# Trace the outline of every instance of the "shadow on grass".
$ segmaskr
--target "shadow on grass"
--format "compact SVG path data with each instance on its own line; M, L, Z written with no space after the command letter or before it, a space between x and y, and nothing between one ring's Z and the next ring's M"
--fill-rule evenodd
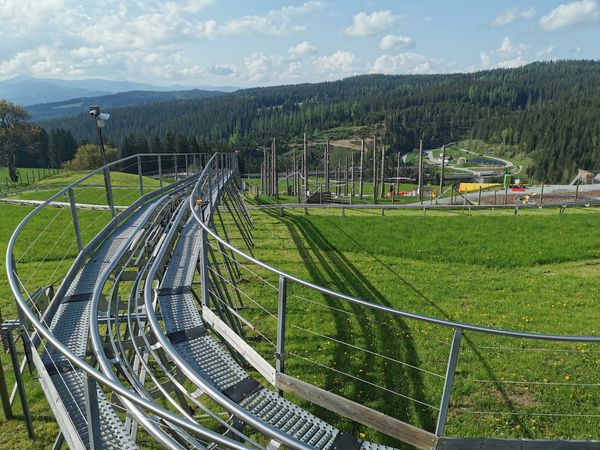
M326 371L324 389L338 393L404 421L414 424L431 431L435 428L436 415L433 409L422 404L428 402L424 395L425 389L423 373L410 367L389 361L376 355L381 354L420 368L419 358L410 330L402 318L388 315L328 296L323 296L327 305L347 312L348 314L329 309L335 330L333 338L339 341L363 347L367 352L356 350L341 343L332 342L332 360L329 365L337 371ZM269 209L268 214L285 224L313 281L318 284L386 306L391 306L381 292L339 251L332 247L328 240L306 217L279 217L279 211ZM339 416L329 412L321 411L320 415L327 420L339 422ZM348 421L344 424L347 431L357 434L362 428ZM398 444L392 439L382 434L377 440L390 444ZM348 373L358 378L349 377L339 372ZM381 326L380 322L385 322L388 326ZM416 402L405 397L412 397Z
M345 310L348 314L330 310L335 332L334 338L342 342L360 346L373 353L355 351L343 344L333 342L331 367L382 386L384 390L359 380L331 371L326 371L326 378L323 387L427 430L434 431L437 411L418 402L429 403L437 406L438 399L428 400L424 394L427 374L396 363L384 364L382 359L374 354L381 354L420 368L418 352L409 327L401 317L382 314L354 304L323 295L328 306ZM280 216L280 209L272 209L264 212L284 223L314 283L385 306L392 306L384 296L344 254L335 248L308 218L300 216ZM442 317L450 317L449 313L370 251L333 221L331 222L338 230L357 245L385 270L391 273L402 283L437 310ZM515 407L509 395L485 357L469 335L463 335L463 340L473 351L476 358L487 373L499 398L508 410L514 411ZM328 411L320 410L319 416L333 423L340 423L340 417ZM520 423L523 437L532 437L528 425L515 415L515 423ZM361 427L349 421L343 421L345 430L357 434ZM393 446L399 443L381 433L376 440ZM411 400L388 391L395 391L418 401ZM350 314L356 315L357 320L349 321ZM386 326L376 326L383 321Z

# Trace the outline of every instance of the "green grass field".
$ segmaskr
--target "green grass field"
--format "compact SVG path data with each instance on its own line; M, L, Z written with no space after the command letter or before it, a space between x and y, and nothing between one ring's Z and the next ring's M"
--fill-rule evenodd
M44 180L46 178L56 175L57 169L17 168L19 179L15 186L9 178L8 167L0 167L0 193L5 192L16 187L20 187L34 184Z
M70 266L77 253L70 208L46 208L37 214L23 230L15 248L15 257L18 262L19 276L29 293L41 286L58 283ZM54 441L58 428L38 382L26 371L25 376L27 391L37 439L32 442L28 439L18 398L13 407L15 419L6 421L0 413L0 448L45 449ZM0 309L5 320L17 318L15 301L6 278L5 255L10 236L19 223L33 207L0 204L0 269ZM8 198L45 200L60 189L82 177L86 172L65 172L37 182L28 189ZM115 204L128 205L139 197L139 179L137 175L113 172L111 176L113 183ZM82 238L86 243L109 222L111 217L108 211L77 210ZM76 200L81 203L107 204L101 175L95 175L82 186L75 189ZM0 358L10 385L15 381L8 355L2 354ZM150 191L160 186L158 181L144 176L144 184ZM68 201L66 196L58 200Z
M588 207L559 215L557 210L523 210L518 218L510 211L476 212L470 216L455 212L387 211L383 218L377 210L347 211L343 218L338 210L311 210L307 217L299 210L287 210L283 218L278 211L253 211L255 256L294 275L344 293L411 312L482 325L521 331L597 335L600 331L596 312L600 304L595 294L600 286L600 236L593 232L600 211ZM431 431L436 417L452 330L371 311L289 283L286 372ZM600 348L596 345L560 344L495 337L467 332L463 337L447 430L448 435L505 437L598 439L600 395L597 390ZM75 255L70 210L50 208L25 228L16 251L21 277L30 290L60 278ZM0 420L0 442L3 448L47 448L58 430L38 382L26 373L28 393L38 440L29 442L16 401L14 421ZM277 276L245 263L243 291L273 314L277 309L277 290L258 279L257 274L277 287ZM274 339L275 321L248 299L242 314L257 327L250 337L258 350L273 363L273 347L253 334ZM297 399L304 406L343 430L380 442L398 445L396 441ZM11 232L31 208L0 204L0 253L4 255ZM108 212L80 211L80 219L85 241L95 235L110 218ZM5 319L16 317L15 301L5 279L4 256L0 261L0 304ZM124 194L137 186L137 176L122 180ZM540 411L560 414L579 413L581 417L545 416ZM11 382L9 358L3 353L2 362ZM90 196L104 194L98 187L88 187Z
M598 219L598 210L588 209L562 216L555 210L530 211L517 218L503 212L483 213L471 217L455 213L392 212L381 218L377 212L333 211L288 212L281 218L278 211L254 212L256 248L252 251L256 257L301 278L369 301L435 317L520 331L590 335L600 333L595 312L600 305L595 295L599 285L600 239L591 232ZM287 370L290 374L432 431L435 423L452 330L408 319L395 318L347 303L291 283L288 288ZM600 346L548 343L465 332L447 429L448 435L536 438L597 439L598 416L599 395L595 387L582 388L578 385L597 382ZM249 271L244 272L244 292L274 314L277 309L277 277L253 265L246 266L273 285L268 287ZM382 442L397 445L395 441L301 401L303 405L343 429ZM249 300L244 315L256 327L257 338L260 333L275 342L275 321ZM266 359L273 362L273 347L263 339L256 346ZM562 417L575 411L583 417Z

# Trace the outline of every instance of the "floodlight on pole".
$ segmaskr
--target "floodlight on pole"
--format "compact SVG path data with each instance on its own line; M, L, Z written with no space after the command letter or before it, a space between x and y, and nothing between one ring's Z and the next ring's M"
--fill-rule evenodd
M107 163L102 132L102 128L105 126L105 122L110 118L110 114L106 113L101 113L99 106L91 106L89 112L90 115L95 118L99 142L99 146L101 161L101 166L105 166ZM108 168L104 168L103 172L108 205L110 207L113 218L116 214L113 200L111 184L110 173Z

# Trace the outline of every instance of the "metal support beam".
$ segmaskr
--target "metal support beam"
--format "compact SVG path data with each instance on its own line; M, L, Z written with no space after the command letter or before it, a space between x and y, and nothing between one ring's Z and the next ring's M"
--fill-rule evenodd
M95 379L86 374L86 382L84 383L86 415L88 431L89 445L90 450L101 450L102 448L100 421L100 415L98 405L97 384Z
M163 186L162 167L162 160L161 155L158 155L158 168L159 184L162 189Z
M78 218L74 193L72 189L68 189L68 193L73 221L74 230L78 249L79 252L81 252L83 248L78 220Z
M21 403L28 434L31 440L35 438L32 421L26 395L24 383L20 369L20 365L17 353L15 342L12 333L14 329L8 329L6 335L7 341L13 369Z
M418 181L418 191L419 201L423 201L423 143L422 138L419 143L419 158Z
M11 404L10 399L8 393L4 371L2 362L0 357L0 400L1 400L4 413L6 419L10 419L13 417L11 408ZM0 310L0 326L3 322L2 314Z
M440 196L441 197L443 190L444 178L445 160L446 152L446 148L444 144L442 147L441 158L441 162L440 181L439 192L436 198L436 205Z
M142 166L141 162L141 158L138 154L137 158L137 165L139 180L140 198L144 195L143 185Z
M360 160L360 166L359 173L360 177L359 184L359 195L362 200L364 193L364 180L363 176L364 160L364 139L365 138L361 139Z
M378 193L377 184L378 183L377 176L377 165L376 140L376 136L373 136L373 204L377 204L377 197Z
M208 302L209 298L209 287L208 264L208 247L207 232L203 227L200 232L201 232L201 246L200 257L201 293L201 298L203 306L209 306Z
M462 329L455 329L451 346L446 373L444 386L441 399L439 412L435 434L438 436L442 436L444 432L453 382L457 363L462 335Z
M287 303L287 280L282 274L279 279L278 294L277 334L276 347L276 372L280 373L284 373L285 347L286 317ZM283 395L283 391L279 391L279 395Z
M306 200L308 196L309 185L308 176L308 163L307 146L307 142L306 133L304 133L303 159L303 163L304 185L304 198L306 202Z

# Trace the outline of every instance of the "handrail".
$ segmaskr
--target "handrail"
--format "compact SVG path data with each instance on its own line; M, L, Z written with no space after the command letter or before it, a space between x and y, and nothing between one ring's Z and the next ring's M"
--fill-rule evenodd
M203 153L191 153L187 154L179 153L158 153L154 154L148 153L143 153L129 156L109 163L99 168L94 170L76 181L60 190L42 203L25 216L25 217L19 224L13 233L13 236L24 227L23 226L39 211L57 198L96 174L113 166L124 162L134 158L149 156L153 157L162 156L195 155L203 155ZM7 255L9 254L9 250L7 248ZM7 264L7 271L9 266Z
M92 345L101 370L118 384L120 382L112 370L111 365L103 350L103 343L100 335L99 324L98 309L102 292L102 288L108 281L112 274L112 270L108 270L99 281L100 289L95 290L92 297L90 309L91 313L89 328ZM151 420L136 406L125 400L124 403L132 414L153 437L163 446L171 450L178 449L182 450L185 448L158 426L155 422ZM126 247L134 240L135 234L128 239ZM116 266L117 262L116 260L112 262L112 267Z
M235 450L248 450L248 447L239 442L219 434L194 422L176 415L154 403L140 397L136 393L125 388L119 383L114 381L73 353L59 340L49 330L29 307L21 292L20 285L20 280L17 273L13 256L15 245L20 233L31 217L59 195L61 195L97 173L114 165L138 156L138 154L110 163L79 179L63 189L49 199L43 204L31 211L18 225L11 236L7 248L5 260L9 284L16 299L17 306L23 315L23 319L27 319L39 334L43 338L53 347L75 366L79 368L89 376L113 391L118 395L170 422L197 434L202 438ZM140 156L158 156L159 154L144 154ZM175 154L161 154L171 156Z
M253 415L225 396L208 381L198 376L194 370L180 355L163 333L153 307L153 281L169 245L162 245L153 264L149 270L144 288L144 297L148 322L158 341L175 363L190 380L221 406L251 426L291 448L299 450L311 450L313 447L307 445ZM165 244L172 241L178 228L174 224L164 240ZM215 154L206 165L200 177L206 174L213 162L219 154ZM182 206L173 223L179 223L187 209ZM194 209L190 196L190 206Z
M589 336L565 335L521 332L480 326L461 322L442 319L397 309L381 305L335 291L329 289L310 282L273 267L253 257L238 249L223 239L204 222L194 207L194 199L198 197L198 190L209 164L200 175L189 199L189 205L195 218L203 229L221 244L236 254L267 270L303 286L307 287L323 294L353 303L370 309L403 317L455 329L465 330L490 334L520 338L569 342L600 342L600 336Z

